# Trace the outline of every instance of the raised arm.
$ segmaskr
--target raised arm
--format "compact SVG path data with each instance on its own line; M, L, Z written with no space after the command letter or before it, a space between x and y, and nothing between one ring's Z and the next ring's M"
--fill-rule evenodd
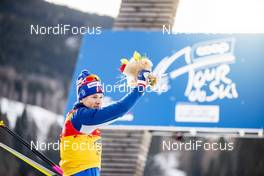
M72 121L74 125L78 128L82 125L97 125L105 123L113 120L117 118L122 116L129 111L129 109L133 107L133 106L142 95L144 90L144 88L140 86L136 86L130 93L126 94L123 98L116 102L106 107L99 109L93 109L85 107L83 107L77 110L76 114L73 116Z

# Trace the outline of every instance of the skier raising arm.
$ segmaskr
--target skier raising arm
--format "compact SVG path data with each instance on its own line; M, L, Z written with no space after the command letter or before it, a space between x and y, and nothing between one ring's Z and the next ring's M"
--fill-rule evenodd
M98 76L90 73L86 70L83 70L79 76L77 82L77 91L78 101L67 115L61 135L60 140L60 156L61 158L60 165L64 173L64 176L68 176L72 175L77 176L100 176L101 158L102 149L101 140L101 134L97 127L111 123L118 118L122 116L129 111L129 110L143 94L148 83L144 76L145 70L141 70L138 75L138 81L137 86L133 88L131 92L127 93L124 97L115 103L105 107L101 108L103 96L103 91L101 82Z

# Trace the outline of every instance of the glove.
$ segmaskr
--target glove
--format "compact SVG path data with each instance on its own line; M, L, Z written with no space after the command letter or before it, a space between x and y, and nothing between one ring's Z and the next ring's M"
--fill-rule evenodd
M137 84L139 85L143 85L145 88L146 86L148 83L148 82L147 78L150 73L150 71L146 70L143 70L139 71L137 78L138 79Z

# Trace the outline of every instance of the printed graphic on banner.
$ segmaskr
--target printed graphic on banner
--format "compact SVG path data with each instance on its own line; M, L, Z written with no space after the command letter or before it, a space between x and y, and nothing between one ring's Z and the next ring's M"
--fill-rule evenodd
M187 65L172 71L169 75L171 79L175 79L179 76L186 73L189 75L188 82L184 95L188 97L189 101L194 102L196 101L201 102L211 102L217 99L230 98L230 99L239 97L238 96L235 83L233 83L231 79L228 78L228 74L230 71L230 66L227 64L231 64L235 62L235 56L233 55L233 51L234 39L227 39L224 40L205 42L197 44L192 47L187 47L175 53L175 54L168 58L163 59L158 65L154 71L160 78L165 80L159 82L157 89L158 93L166 92L170 86L168 84L168 78L164 77L165 72L169 66L183 55L184 55L185 61ZM206 87L208 87L210 92L205 91Z
M196 44L192 47L188 46L177 52L171 56L161 60L157 66L154 71L159 78L158 84L155 90L160 94L167 92L170 86L168 80L168 76L173 80L182 75L183 74L188 74L188 81L184 95L187 97L190 102L211 102L217 99L229 98L230 99L239 97L238 96L236 85L228 76L230 69L229 64L235 63L234 48L235 39L224 39L220 40L216 40L199 43ZM174 70L169 73L166 73L167 70L173 62L175 62L183 55L187 66L183 66ZM200 117L195 115L191 118L188 118L191 114L190 112L187 118L186 118L186 122L218 122L218 120L200 120L205 119L206 115L204 114ZM177 112L177 104L176 109L175 120L183 122L184 120L183 116L179 119ZM197 106L203 109L203 105L195 105ZM219 113L216 115L219 116ZM191 110L192 108L188 109Z

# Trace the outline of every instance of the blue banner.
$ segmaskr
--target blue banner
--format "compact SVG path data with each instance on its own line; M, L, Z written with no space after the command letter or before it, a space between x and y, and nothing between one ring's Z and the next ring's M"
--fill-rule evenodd
M122 86L124 81L119 70L120 63L120 59L125 57L130 58L133 54L136 51L150 58L154 65L153 69L154 73L158 75L159 79L158 85L154 91L148 91L133 108L130 112L112 125L122 125L140 128L159 129L172 129L176 127L203 128L215 129L213 128L263 129L264 125L264 111L263 104L264 96L263 92L264 80L262 76L264 73L262 66L264 65L264 35L248 34L217 35L215 34L176 34L171 35L160 32L125 32L103 31L102 34L94 36L88 35L84 35L82 46L80 51L69 94L66 111L70 110L76 100L76 88L75 83L78 75L82 69L87 69L99 75L102 81L105 92L105 97L104 104L106 105L118 100L127 92L126 86Z

